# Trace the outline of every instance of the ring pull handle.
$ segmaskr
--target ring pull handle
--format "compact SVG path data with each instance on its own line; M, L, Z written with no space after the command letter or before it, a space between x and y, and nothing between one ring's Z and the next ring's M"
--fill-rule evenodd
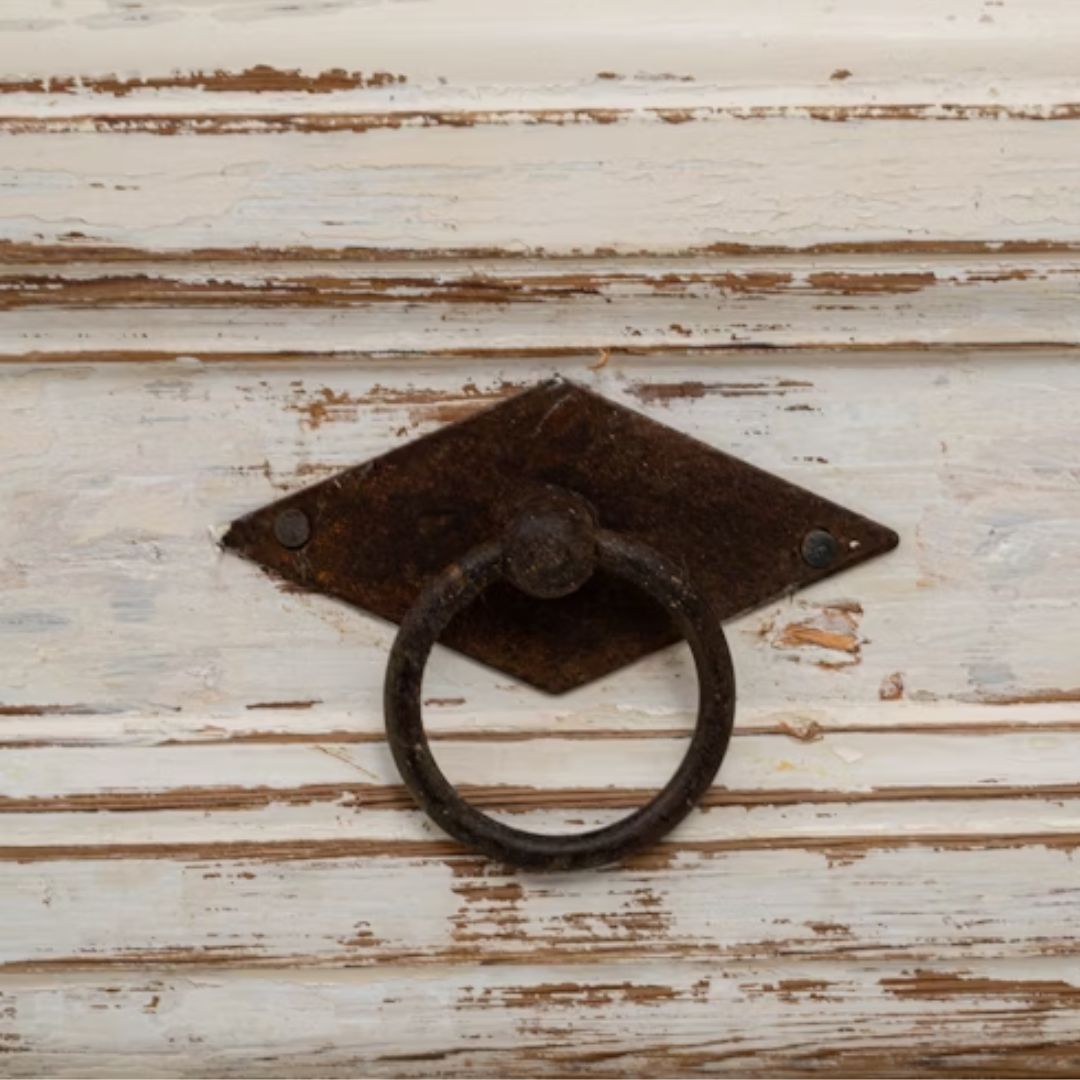
M733 720L735 687L721 622L893 550L899 540L894 530L574 384L559 379L543 382L488 409L407 443L234 520L221 544L299 587L401 623L389 662L384 690L386 730L399 769L416 800L447 832L477 850L522 867L569 868L615 861L668 833L708 789L726 751ZM672 778L650 803L608 827L571 835L534 834L503 825L469 806L438 768L429 750L421 712L421 682L429 651L443 633L456 649L534 687L560 694L606 675L684 636L693 650L699 683L699 713L689 749ZM476 610L463 610L495 582ZM537 502L521 503L522 492L540 492ZM431 581L429 568L446 567Z
M474 850L507 863L529 869L569 870L615 862L659 840L687 816L711 785L728 747L734 718L735 688L732 662L718 616L704 594L685 573L645 543L598 526L590 504L572 492L553 491L522 509L498 539L480 544L429 582L401 623L388 663L384 687L384 707L387 737L399 771L417 803L447 833ZM697 721L687 752L670 780L649 803L610 825L581 833L540 834L507 826L470 805L444 775L432 755L423 723L420 689L429 652L452 619L501 578L541 601L567 595L582 587L597 567L636 586L665 609L693 652L699 686Z

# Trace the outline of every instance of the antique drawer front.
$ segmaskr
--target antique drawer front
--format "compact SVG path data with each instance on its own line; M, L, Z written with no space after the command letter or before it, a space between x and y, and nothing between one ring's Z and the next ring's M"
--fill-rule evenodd
M981 1075L1078 1073L1076 853L1080 838L1080 485L1078 5L1070 0L910 0L906 3L700 0L280 4L262 0L6 0L0 19L0 906L0 1074L19 1076ZM644 810L675 776L694 805ZM445 817L452 792L485 819Z

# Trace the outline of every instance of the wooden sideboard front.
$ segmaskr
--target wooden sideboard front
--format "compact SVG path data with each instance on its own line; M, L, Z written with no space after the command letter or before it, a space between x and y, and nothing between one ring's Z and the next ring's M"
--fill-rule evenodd
M8 0L0 17L0 1067L2 1076L263 1076L1080 1075L1080 113L1080 9L1068 0L619 1L510 6L491 0L279 4L263 0ZM413 808L382 738L382 676L395 628L328 599L283 587L217 543L233 518L552 377L559 374L897 529L894 553L727 624L738 682L736 732L714 789L666 842L613 868L565 874L518 873L463 850ZM527 829L579 829L624 815L664 781L684 750L696 703L689 650L679 645L563 697L548 697L442 649L434 654L423 693L437 759L474 802Z

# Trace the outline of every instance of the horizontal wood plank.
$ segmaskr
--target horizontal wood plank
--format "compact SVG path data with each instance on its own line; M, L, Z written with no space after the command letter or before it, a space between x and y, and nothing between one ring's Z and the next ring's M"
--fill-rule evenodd
M566 0L509 9L490 0L431 0L420 7L343 2L286 7L263 0L175 0L165 9L140 3L120 7L101 0L73 0L44 12L34 0L6 0L0 47L6 108L37 103L52 110L92 105L95 111L159 108L187 100L219 108L255 98L263 111L289 102L307 107L425 107L438 100L476 103L477 96L504 102L603 104L660 101L682 104L719 98L736 103L842 102L859 96L906 103L955 100L1028 105L1073 92L1080 19L1069 0L1028 0L1022 5L985 4L977 0L911 0L903 5L842 0L809 11L800 0L778 0L750 8L733 0L603 1L583 6Z
M169 251L197 248L365 248L435 252L672 253L728 245L804 245L918 240L1076 242L1080 217L1070 180L1080 160L1080 141L1067 135L1078 120L1055 124L1022 119L975 118L959 123L829 123L807 116L756 119L718 116L684 123L657 115L635 115L623 123L402 126L367 131L236 133L206 139L91 130L65 135L26 133L4 139L5 238L18 243L120 246Z
M1080 837L1003 837L981 845L976 838L896 839L890 846L859 838L780 843L777 847L665 843L616 867L577 875L511 872L433 837L423 844L403 840L373 856L374 847L341 837L334 845L295 832L291 852L283 845L191 844L167 858L121 846L102 860L60 857L5 863L7 926L0 962L3 973L131 965L304 967L601 962L610 958L739 960L904 959L912 963L980 958L1071 957L1078 964L1075 853ZM1076 799L1068 812L1076 829ZM526 827L545 823L526 817Z
M142 795L148 808L259 806L276 802L345 801L362 813L367 806L409 806L387 746L380 740L351 743L317 742L6 748L0 761L0 810L139 809ZM778 734L739 733L732 739L715 799L718 804L764 804L933 795L937 789L950 789L953 797L994 797L998 786L1009 796L1028 788L1080 792L1071 753L1080 745L1078 732L1040 729L987 734L976 727L977 735L931 731L823 732L810 739ZM685 751L687 736L611 737L560 738L557 721L548 735L524 739L439 738L435 754L453 781L483 791L488 804L499 805L502 788L506 806L565 806L570 808L625 807L671 775Z
M840 1075L971 1076L980 1075L1069 1076L1080 1059L1076 1037L1077 981L1074 959L1046 957L1036 963L996 960L790 964L779 958L763 965L630 962L512 968L468 965L446 971L415 968L280 972L129 970L11 977L0 991L8 1076L137 1076L211 1072L220 1076L571 1076Z
M196 744L263 745L329 743L343 745L378 742L384 737L377 716L363 709L325 709L319 700L263 702L230 715L195 711L141 712L135 709L97 710L60 705L0 705L0 750L55 747L176 746ZM783 735L799 741L815 741L829 734L863 734L872 732L937 733L978 738L992 733L1080 732L1080 713L1072 693L1032 695L1044 699L1033 703L1018 699L966 704L943 701L923 703L897 697L896 680L889 679L877 704L836 701L773 706L740 700L735 734ZM513 700L494 689L500 708L480 710L465 697L424 697L425 723L430 740L528 741L553 735L561 739L666 739L687 735L692 724L692 702L672 702L665 707L620 703L614 709L586 708L572 713L550 712L537 702Z
M1075 648L1080 555L1074 523L1080 511L1074 465L1080 453L1073 416L1079 369L1069 355L1047 352L898 357L752 354L692 361L683 356L611 357L605 367L590 352L549 363L521 359L470 377L445 362L352 359L203 364L196 358L157 364L0 365L6 414L0 536L6 677L0 706L16 719L47 713L157 713L166 732L169 716L241 717L249 727L296 710L323 729L379 730L379 693L391 627L328 600L284 591L258 569L218 550L217 539L230 519L560 371L676 427L891 525L902 535L897 552L729 625L743 707L812 719L814 706L1075 702L1080 681ZM694 677L686 650L676 647L562 700L542 699L461 658L441 653L433 659L425 689L433 713L453 709L453 726L480 729L559 723L569 728L655 727L664 715L686 718L694 707Z
M420 814L404 787L338 782L289 788L227 785L85 793L45 798L5 798L2 806L4 835L0 856L7 863L77 860L250 858L262 861L328 858L442 857L461 852ZM980 785L944 783L873 788L868 790L797 788L738 789L727 781L740 770L733 764L669 841L668 852L700 852L806 850L853 853L914 847L971 850L982 847L1005 850L1036 843L1067 851L1078 843L1078 785L1069 782L1026 784L1005 779ZM572 832L614 821L648 799L652 788L545 787L541 784L463 784L460 788L472 804L511 824L544 832ZM780 770L791 763L777 758Z
M774 347L885 348L1080 344L1080 317L1073 302L1080 284L1080 255L1013 251L769 254L682 258L548 259L395 260L274 258L248 262L192 257L171 262L130 251L122 260L102 261L33 248L0 250L0 346L7 361L25 353L99 356L154 349L164 353L278 354L282 349L410 353L562 349L614 350Z

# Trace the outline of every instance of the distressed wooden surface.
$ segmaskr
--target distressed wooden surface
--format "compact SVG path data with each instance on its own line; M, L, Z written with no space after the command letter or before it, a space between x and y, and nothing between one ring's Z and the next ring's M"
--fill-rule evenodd
M353 1076L359 1061L373 1075L654 1076L709 1074L984 1075L988 1039L1001 1072L1069 1076L1076 1070L1075 971L1068 960L1047 959L1036 979L1027 964L1004 960L951 965L868 962L704 964L685 959L677 967L638 959L630 963L450 967L438 972L406 965L386 970L307 971L301 979L279 970L238 971L220 967L190 972L121 967L105 972L17 975L0 991L11 1036L13 1076L81 1067L81 1074L110 1075L98 1063L115 1061L113 1046L124 1042L135 1069L152 1074L181 1072L244 1076L276 1070L291 1076Z
M912 240L1046 242L1080 233L1080 207L1072 180L1080 163L1079 119L975 117L960 121L885 119L835 124L809 115L751 117L705 116L683 123L635 113L622 122L531 123L527 116L510 116L505 123L431 126L419 123L360 131L248 130L169 136L149 129L38 131L20 120L4 140L5 235L13 244L104 245L156 250L301 246L470 253L503 250L552 253L670 251L743 245L795 247Z
M556 371L889 524L908 539L897 552L731 624L741 696L752 708L809 709L882 701L1019 703L1077 696L1080 572L1077 401L1080 371L1069 352L907 355L882 363L875 354L742 354L720 363L665 353L611 359L598 371L595 352L553 363L522 359L462 380L479 362L364 359L136 363L0 365L7 420L0 543L7 589L4 705L11 709L61 705L93 712L144 709L260 714L262 703L316 701L331 714L357 712L345 725L379 729L380 674L393 628L322 599L280 590L255 566L220 552L215 543L225 525L243 512L504 398ZM693 708L693 679L687 651L679 649L553 702L455 657L432 670L428 683L432 697L467 699L455 713L527 714L622 717Z
M720 3L710 0L551 3L508 11L488 0L283 5L257 0L71 0L60 6L9 0L0 12L0 816L0 1075L1074 1075L1080 1072L1080 775L1080 371L1079 8L1065 0ZM412 808L381 737L381 675L393 628L329 601L284 589L216 546L231 518L554 375L563 375L897 528L902 546L885 558L728 625L739 685L737 730L716 787L658 849L599 873L519 874L465 853ZM682 752L695 708L692 663L679 646L562 698L548 698L440 650L423 689L436 756L477 805L529 829L580 829L619 817L663 782Z
M509 12L484 0L427 0L422 4L352 0L287 7L267 0L125 0L72 0L43 9L35 0L7 0L3 11L4 89L13 97L6 112L45 103L78 112L92 102L98 112L186 101L198 108L205 94L221 109L232 105L246 111L291 100L307 109L408 108L451 97L468 103L484 97L530 106L539 100L617 104L631 96L637 104L741 102L864 102L873 97L907 103L941 101L1038 107L1070 94L1080 23L1069 0L1027 0L1022 5L983 0L911 0L900 7L881 0L837 0L808 9L800 0L771 0L748 9L730 2L633 0L587 5L561 0Z
M232 353L238 358L290 351L458 353L465 372L484 354L502 359L508 351L745 349L755 347L910 350L915 347L978 345L985 348L1035 344L1074 348L1080 343L1080 253L956 252L780 254L602 259L471 258L464 260L265 259L103 260L52 254L49 261L30 261L44 254L33 250L0 266L0 359L99 353L101 357Z

